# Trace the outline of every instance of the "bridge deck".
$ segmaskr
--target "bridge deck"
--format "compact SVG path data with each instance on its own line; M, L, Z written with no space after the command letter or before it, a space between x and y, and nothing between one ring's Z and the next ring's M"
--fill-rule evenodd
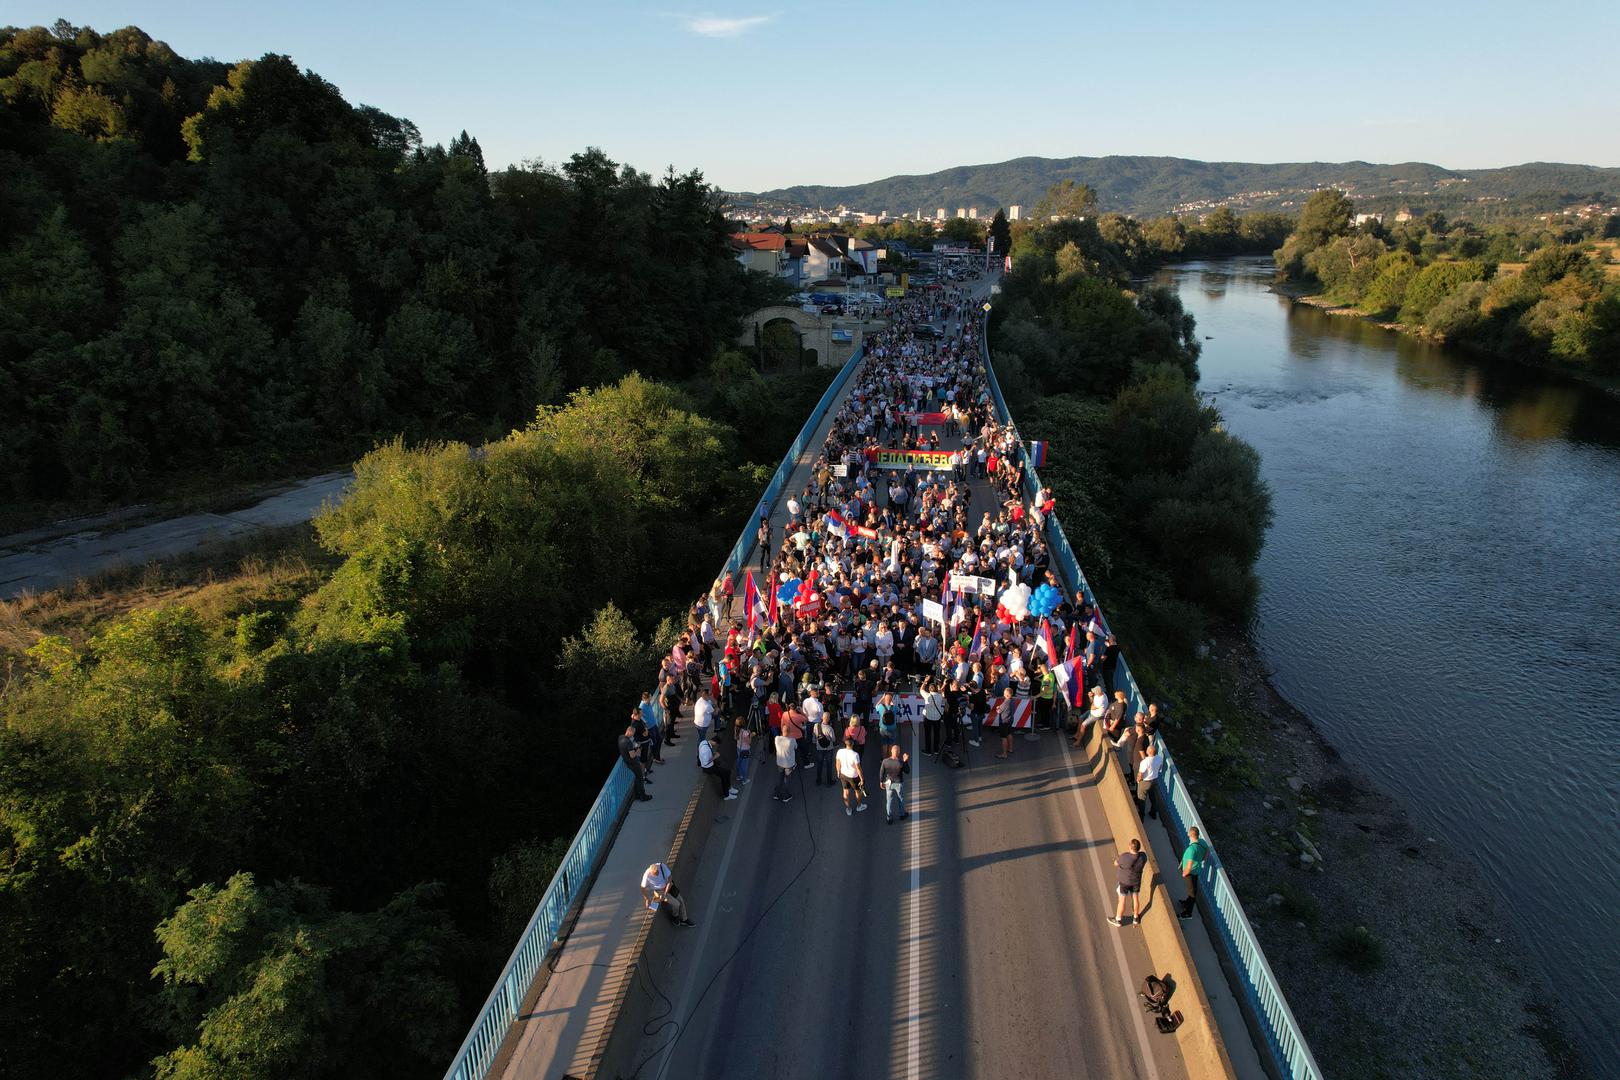
M736 802L699 805L714 820L696 876L686 889L697 928L679 933L660 994L669 1001L668 1023L655 1026L636 1056L640 1078L901 1077L910 1080L1070 1075L1170 1079L1187 1075L1175 1038L1157 1033L1135 999L1152 963L1137 929L1112 927L1115 844L1095 784L1063 736L1018 737L1012 759L999 761L990 729L964 769L950 770L919 754L918 736L903 729L902 744L913 753L909 820L885 826L872 748L866 757L873 808L851 819L844 815L838 792L798 773L790 805L771 800L774 770L762 745L753 782ZM623 971L644 914L636 887L642 868L668 851L689 795L703 778L692 765L693 741L685 738L655 775L654 802L634 805L550 980L515 1025L499 1075L530 1080L584 1076L615 988L609 973ZM1238 1075L1264 1076L1202 923L1182 923ZM1175 866L1167 836L1156 824L1140 833L1161 866ZM972 521L992 504L988 484L975 482ZM785 493L802 491L815 450L809 450ZM1179 899L1179 885L1152 893L1155 905ZM779 537L786 514L779 504L772 519Z

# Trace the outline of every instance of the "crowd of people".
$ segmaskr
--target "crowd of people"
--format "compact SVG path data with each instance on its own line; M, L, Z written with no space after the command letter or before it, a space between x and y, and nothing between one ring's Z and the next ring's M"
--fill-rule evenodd
M736 799L767 753L777 775L772 798L785 803L796 797L789 779L801 769L813 774L815 786L836 786L849 817L869 809L868 776L880 783L889 824L908 818L903 792L912 761L898 741L902 698L920 725L920 753L956 761L996 728L999 759L1013 756L1017 727L1073 730L1076 746L1097 729L1117 747L1130 746L1139 807L1152 813L1152 782L1158 777L1157 707L1128 718L1128 697L1115 683L1118 644L1084 594L1068 592L1051 565L1042 524L1055 505L1050 490L1025 499L1025 458L1015 429L997 421L983 360L978 314L965 287L926 293L893 306L887 327L867 339L866 351L802 489L790 492L781 536L765 516L757 522L758 559L742 583L725 574L690 609L687 627L661 664L656 700L645 694L619 744L643 798L646 768L661 761L660 744L674 740L685 707L699 740L699 763L722 799ZM1062 595L1041 617L1002 604L1004 590L1045 585Z

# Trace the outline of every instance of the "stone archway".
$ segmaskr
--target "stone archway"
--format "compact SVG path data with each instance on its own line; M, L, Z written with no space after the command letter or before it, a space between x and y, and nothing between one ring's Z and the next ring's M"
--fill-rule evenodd
M791 323L798 332L801 354L807 361L825 365L842 365L860 345L866 328L874 329L883 324L874 320L863 323L854 319L836 318L808 312L796 307L773 305L758 310L747 316L736 343L744 347L757 364L761 361L764 330L767 325L780 321Z

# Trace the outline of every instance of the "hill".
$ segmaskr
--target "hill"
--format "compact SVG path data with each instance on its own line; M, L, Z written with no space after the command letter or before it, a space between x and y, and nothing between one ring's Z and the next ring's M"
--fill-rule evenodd
M850 187L803 185L732 197L735 207L777 204L810 208L846 206L895 214L974 206L983 213L1015 204L1031 209L1050 186L1066 178L1091 185L1098 193L1100 209L1142 216L1203 210L1224 204L1240 210L1286 210L1297 207L1312 190L1330 186L1342 188L1368 209L1389 209L1404 205L1453 211L1472 203L1487 213L1548 211L1593 201L1611 203L1620 198L1620 169L1573 164L1532 163L1493 169L1451 170L1427 163L1374 164L1363 162L1246 163L1201 161L1172 157L1108 156L1061 158L1023 157L999 163L956 167L925 175L900 175Z

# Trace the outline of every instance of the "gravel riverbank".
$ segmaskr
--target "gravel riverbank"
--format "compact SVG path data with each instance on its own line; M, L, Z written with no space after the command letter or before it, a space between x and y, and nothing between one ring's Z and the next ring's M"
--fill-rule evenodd
M1465 855L1467 837L1425 835L1399 806L1344 761L1304 716L1277 693L1255 645L1244 636L1220 640L1214 657L1230 677L1238 705L1252 716L1261 736L1253 758L1262 778L1261 790L1204 811L1248 913L1323 1070L1331 1077L1562 1078L1594 1076L1560 1021L1559 1010L1575 1006L1552 995L1501 908Z

